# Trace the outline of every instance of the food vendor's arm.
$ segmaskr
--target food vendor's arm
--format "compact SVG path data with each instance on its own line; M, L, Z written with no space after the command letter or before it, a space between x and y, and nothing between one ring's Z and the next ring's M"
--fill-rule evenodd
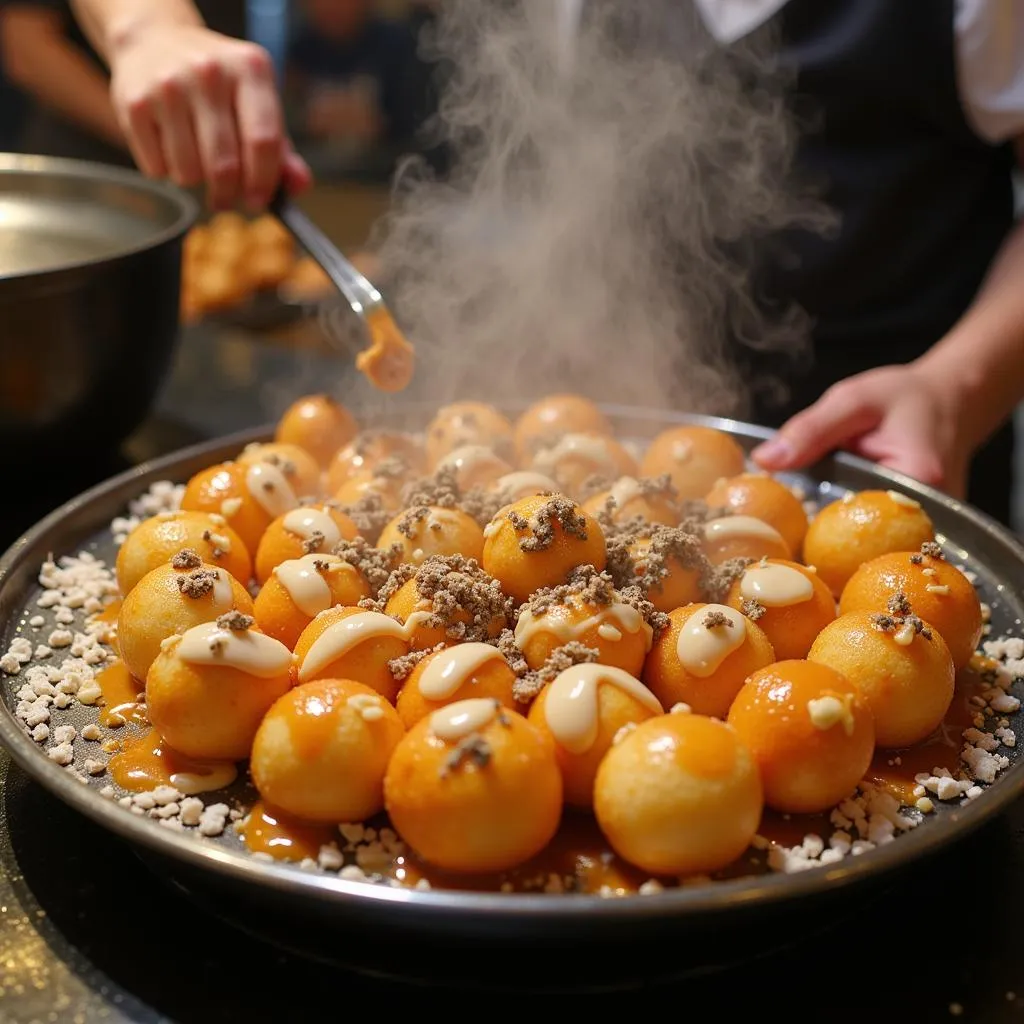
M0 10L0 55L5 72L11 81L45 107L55 111L67 120L114 146L125 147L125 140L114 111L105 74L84 51L67 38L62 12L44 3L9 3Z
M1024 395L1024 223L1020 222L1006 241L976 299L955 327L921 358L907 365L885 366L849 378L832 387L819 401L784 424L776 438L754 451L754 459L767 470L781 470L805 466L841 446L960 497L965 493L967 469L972 453L1012 414Z
M113 105L137 163L144 172L155 177L169 177L183 187L206 183L213 206L224 207L241 200L256 209L266 204L282 177L293 192L309 184L309 169L293 151L286 137L272 62L265 50L250 42L233 39L207 29L191 0L72 0L78 22L111 68Z

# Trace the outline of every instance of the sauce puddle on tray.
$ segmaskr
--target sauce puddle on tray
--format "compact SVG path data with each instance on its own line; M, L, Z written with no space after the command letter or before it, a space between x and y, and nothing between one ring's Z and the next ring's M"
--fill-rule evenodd
M154 730L150 729L143 735L127 740L120 751L110 759L108 770L115 783L129 792L151 791L159 786L171 786L187 794L215 791L231 784L237 776L236 766L229 762L202 761L187 757L168 747Z

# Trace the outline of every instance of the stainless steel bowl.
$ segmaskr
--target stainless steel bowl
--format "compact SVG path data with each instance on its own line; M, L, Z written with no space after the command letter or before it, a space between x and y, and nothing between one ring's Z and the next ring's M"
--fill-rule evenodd
M0 464L32 462L65 447L70 436L78 447L112 447L129 434L146 415L171 358L178 331L181 243L198 212L194 199L174 187L149 181L137 173L98 164L33 156L0 154L0 320L3 332L0 362Z

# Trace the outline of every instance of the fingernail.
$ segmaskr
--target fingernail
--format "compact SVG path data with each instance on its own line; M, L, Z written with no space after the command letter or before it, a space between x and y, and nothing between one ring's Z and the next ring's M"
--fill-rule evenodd
M791 461L794 455L794 450L791 444L780 436L765 442L753 450L751 454L753 459L763 464L786 465Z

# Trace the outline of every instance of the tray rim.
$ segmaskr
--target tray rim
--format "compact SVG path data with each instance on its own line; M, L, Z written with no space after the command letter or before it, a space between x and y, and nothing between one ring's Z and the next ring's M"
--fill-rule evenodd
M0 701L0 740L15 762L35 781L77 811L122 838L194 870L211 870L234 882L331 903L340 911L401 906L400 917L437 919L439 915L497 916L523 924L605 919L610 923L653 921L667 918L717 915L740 907L767 908L885 876L952 844L1004 812L1024 791L1024 757L1014 761L978 799L946 812L940 821L931 822L861 856L847 857L835 865L791 874L771 873L700 886L667 889L653 896L609 899L598 895L479 892L440 889L418 890L347 880L334 875L299 871L293 866L262 861L223 846L163 828L145 818L131 815L48 759L20 726L6 702ZM192 459L228 457L248 443L272 437L272 426L248 429L179 449L104 480L59 506L13 543L0 557L0 595L28 550L87 508L120 490L174 477L175 472ZM844 469L942 506L991 538L1024 570L1024 546L1011 532L980 511L905 475L841 451L802 471L813 479L836 482L836 469ZM611 417L647 421L662 428L691 424L726 430L746 447L775 434L771 429L726 418L605 404L600 407ZM352 410L361 423L374 413ZM402 411L415 412L416 405L407 404Z

